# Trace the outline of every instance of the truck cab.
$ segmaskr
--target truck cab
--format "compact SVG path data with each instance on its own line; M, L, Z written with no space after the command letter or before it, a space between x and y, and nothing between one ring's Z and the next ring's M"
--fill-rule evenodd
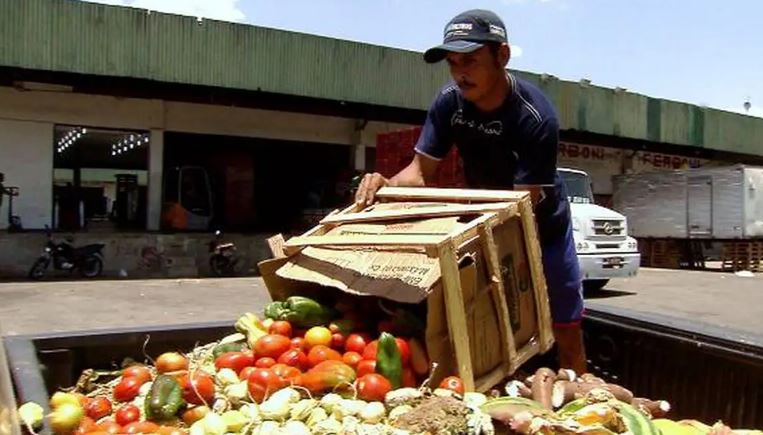
M624 278L636 276L640 263L640 256L636 239L628 236L627 229L627 221L625 216L612 210L594 204L590 177L586 172L574 169L560 168L559 173L565 183L571 210L574 239L585 291L593 291L603 288L611 278Z

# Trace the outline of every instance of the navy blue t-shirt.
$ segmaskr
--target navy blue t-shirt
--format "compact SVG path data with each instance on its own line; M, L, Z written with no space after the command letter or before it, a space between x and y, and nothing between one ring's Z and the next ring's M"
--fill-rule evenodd
M514 184L549 185L543 189L544 197L535 208L541 243L553 242L564 236L570 221L570 210L564 185L556 170L559 130L558 118L551 104L538 88L510 74L511 92L501 107L490 113L483 113L472 103L464 99L457 85L452 83L441 90L431 107L415 150L424 156L439 160L445 157L454 143L457 147L462 160L467 183L471 188L492 189L513 189Z

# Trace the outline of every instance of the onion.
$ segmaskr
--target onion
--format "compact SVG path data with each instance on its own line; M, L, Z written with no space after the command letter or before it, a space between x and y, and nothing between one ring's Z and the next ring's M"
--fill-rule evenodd
M34 402L25 402L18 410L19 416L23 423L31 428L36 428L42 425L44 411L42 407L38 404Z
M50 414L49 419L50 425L55 434L68 434L74 431L78 426L84 416L84 409L78 404L64 403L59 406Z
M55 409L64 404L70 404L77 405L81 406L80 400L78 396L72 393L65 393L61 391L54 393L50 400L49 404L51 409Z

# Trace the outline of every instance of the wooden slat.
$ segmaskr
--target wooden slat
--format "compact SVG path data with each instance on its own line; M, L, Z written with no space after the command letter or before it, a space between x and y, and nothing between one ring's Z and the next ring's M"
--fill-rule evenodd
M520 201L518 205L521 218L526 247L533 285L533 289L536 302L537 319L540 336L540 346L541 352L545 352L549 350L554 342L553 333L551 329L551 320L546 281L544 274L542 262L541 250L537 234L537 230L531 202L528 197Z
M505 365L503 366L504 371L511 372L516 368L513 367L516 356L516 346L511 325L511 318L508 307L503 279L495 242L491 225L486 222L481 226L480 230L483 255L485 259L489 276L493 302L497 308L499 316L499 323L498 327L501 335L501 345L504 352Z
M416 200L472 201L493 202L515 202L525 198L529 198L529 192L523 191L483 190L468 189L436 188L394 187L385 187L376 192L376 197L387 200L392 199L402 201L411 199Z
M517 351L516 365L517 368L523 365L531 358L536 355L540 352L546 352L541 350L540 342L539 344L537 340L532 340Z
M464 243L478 236L481 225L493 219L497 218L497 214L493 212L494 213L487 213L472 221L467 226L458 228L450 233L449 236L455 246L460 246Z
M267 239L266 241L271 252L272 258L282 258L287 256L284 250L284 246L285 240L282 234L279 233Z
M306 232L301 236L323 235L336 226L334 225L319 224ZM345 214L350 213L355 213L361 210L364 206L361 204L353 203L353 204L341 210L335 210L328 215L329 216Z
M416 247L435 247L448 240L447 236L435 235L430 236L418 235L407 235L400 234L396 235L352 235L330 236L301 236L292 238L287 241L285 245L285 251L290 255L302 248L309 246L367 246L378 245L387 246Z
M355 213L339 214L328 216L321 221L322 224L357 223L362 222L373 222L412 218L426 218L456 216L467 214L477 213L503 210L515 204L500 201L499 203L474 204L445 204L441 207L430 207L409 209L393 210L384 210Z
M485 393L495 386L509 375L506 371L504 367L499 366L488 373L488 374L480 376L479 378L475 380L475 391Z
M494 212L487 213L468 223L467 226L459 228L451 233L450 236L456 246L459 246L463 243L477 236L483 223L490 221L494 221L496 223L503 222L518 213L518 210L516 204L512 204L508 207Z
M456 253L456 248L453 244L449 243L441 246L439 250L439 258L441 273L441 280L444 292L449 334L452 342L459 375L463 381L466 391L474 391L474 378L466 317Z

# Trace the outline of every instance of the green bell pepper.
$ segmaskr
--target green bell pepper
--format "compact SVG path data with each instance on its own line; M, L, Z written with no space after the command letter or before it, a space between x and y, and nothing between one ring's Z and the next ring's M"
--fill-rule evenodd
M273 302L267 305L265 309L265 317L275 320L285 320L300 328L308 328L318 326L327 325L335 315L335 311L331 308L324 306L317 302L309 298L298 296L292 296L282 302Z

